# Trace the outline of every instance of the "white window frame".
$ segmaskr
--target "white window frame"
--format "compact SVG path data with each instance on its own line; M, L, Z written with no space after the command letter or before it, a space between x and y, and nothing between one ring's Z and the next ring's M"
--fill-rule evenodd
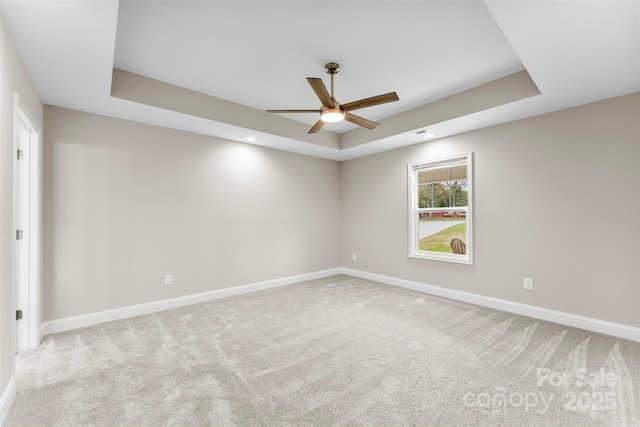
M408 180L408 229L409 257L472 265L473 261L473 152L468 153L407 164ZM418 201L418 171L422 169L458 162L466 161L467 173L467 190L468 200L467 207L429 208L419 208ZM450 211L466 212L466 255L419 250L419 213Z

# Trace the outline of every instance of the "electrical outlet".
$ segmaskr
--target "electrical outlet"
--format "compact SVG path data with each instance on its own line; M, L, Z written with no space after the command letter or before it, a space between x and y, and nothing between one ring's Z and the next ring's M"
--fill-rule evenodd
M358 254L354 253L352 255L352 260L355 261L357 260L357 255Z
M165 276L165 286L172 285L173 283L173 276L172 274L168 274L166 275Z
M524 282L523 280L524 285L524 289L529 290L533 290L533 279L531 278L524 278Z

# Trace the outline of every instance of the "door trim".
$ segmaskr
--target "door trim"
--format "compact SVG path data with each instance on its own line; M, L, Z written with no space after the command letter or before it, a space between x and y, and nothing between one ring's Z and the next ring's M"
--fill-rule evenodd
M25 237L29 240L29 277L28 281L29 293L26 317L28 324L27 344L29 349L37 348L42 339L41 322L42 312L42 224L43 154L42 131L17 92L14 95L14 119L13 123L14 141L14 159L17 152L18 138L18 121L22 122L29 132L29 211L29 235ZM16 269L16 242L14 238L12 248L12 278L14 295L13 302L13 311L16 311L18 288ZM13 179L13 225L16 230L17 216L17 168L14 168ZM17 341L14 336L14 350Z

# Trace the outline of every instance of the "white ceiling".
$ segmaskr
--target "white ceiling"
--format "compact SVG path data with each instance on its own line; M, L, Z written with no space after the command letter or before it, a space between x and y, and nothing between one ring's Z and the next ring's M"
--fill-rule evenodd
M302 132L299 140L277 131L264 132L261 127L208 119L110 96L112 71L114 67L257 109L319 108L319 103L304 77L322 77L328 87L329 79L322 69L328 60L341 63L341 71L336 77L336 98L343 103L395 90L401 101L357 111L361 116L380 122L381 129L391 115L397 119L415 108L525 69L542 94L430 125L437 138L630 93L640 91L640 1L314 1L2 1L2 17L41 96L44 103L240 141L251 135L257 138L256 144L338 160L344 160L423 141L395 134L346 149L316 145ZM327 124L321 135L353 133L354 124ZM285 116L312 125L318 118L314 113ZM276 115L264 119L282 123Z

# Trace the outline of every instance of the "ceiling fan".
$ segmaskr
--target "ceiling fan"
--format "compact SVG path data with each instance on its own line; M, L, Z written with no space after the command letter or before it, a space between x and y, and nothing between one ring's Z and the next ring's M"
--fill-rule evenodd
M321 109L297 110L265 110L270 113L320 113L320 118L316 124L309 130L308 134L316 133L328 122L337 122L343 119L368 129L373 129L379 124L353 114L350 111L373 106L390 102L398 101L399 99L396 93L392 92L355 101L344 104L340 104L334 97L334 76L340 71L340 65L334 62L330 62L325 65L325 72L331 75L331 91L330 95L321 78L307 77L307 80L316 94L322 104Z

